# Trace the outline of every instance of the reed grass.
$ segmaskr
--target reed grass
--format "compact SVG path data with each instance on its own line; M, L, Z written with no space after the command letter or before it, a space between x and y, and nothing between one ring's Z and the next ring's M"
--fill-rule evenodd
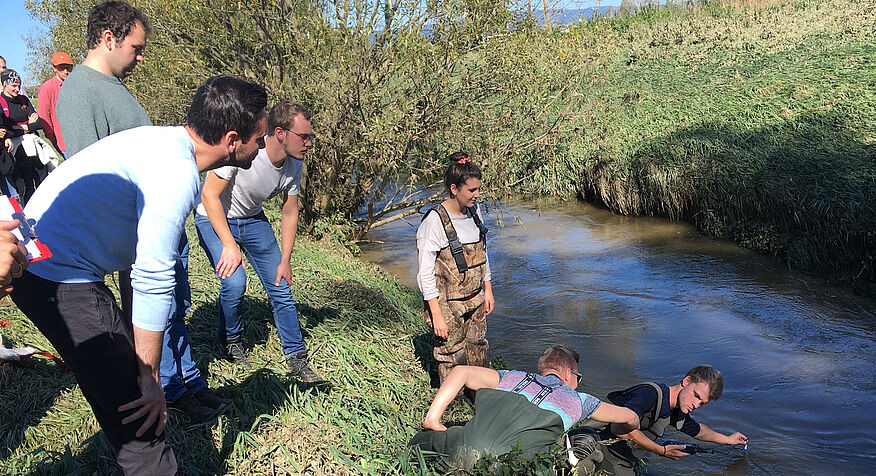
M710 236L732 239L750 248L779 257L791 266L807 269L872 288L876 281L876 72L876 10L871 2L860 0L789 0L768 2L708 1L700 8L643 8L636 15L585 22L538 45L544 58L568 58L552 67L558 75L570 67L582 71L576 107L560 139L561 154L544 153L542 165L520 186L528 193L570 196L577 194L622 214L657 215L689 220Z

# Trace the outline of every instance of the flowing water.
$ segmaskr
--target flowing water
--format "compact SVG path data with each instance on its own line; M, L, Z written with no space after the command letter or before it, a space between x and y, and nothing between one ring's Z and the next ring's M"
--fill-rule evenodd
M730 243L701 237L691 226L656 218L622 217L580 202L516 201L485 214L490 231L488 244L496 309L487 319L491 352L503 356L511 368L532 371L542 350L554 342L571 346L581 354L580 372L585 374L579 389L604 399L607 393L648 379L673 385L694 365L707 362L725 373L724 397L693 412L694 418L723 433L741 431L751 439L748 453L692 455L675 462L653 456L649 458L662 474L872 474L876 465L876 316L874 303L816 278L789 271L780 264ZM376 262L410 286L416 286L415 235L418 218L371 231L371 243L363 246L363 259ZM684 435L667 429L667 437L684 440Z

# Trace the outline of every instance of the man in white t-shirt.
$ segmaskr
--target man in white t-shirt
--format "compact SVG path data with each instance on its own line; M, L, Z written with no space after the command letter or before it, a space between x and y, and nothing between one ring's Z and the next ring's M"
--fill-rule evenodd
M290 259L295 240L299 217L298 199L304 156L313 145L313 132L310 122L310 112L300 105L285 100L274 106L268 114L266 148L260 151L251 168L246 170L230 167L217 169L207 174L202 188L201 203L196 209L195 222L201 244L222 283L218 305L218 325L219 339L231 360L249 367L244 350L241 306L246 287L246 277L241 252L245 253L271 300L275 321L289 370L304 382L316 382L324 380L308 366L308 352L301 333L296 306L290 289L291 275ZM282 192L283 196L280 249L277 244L273 230L262 209L263 202Z

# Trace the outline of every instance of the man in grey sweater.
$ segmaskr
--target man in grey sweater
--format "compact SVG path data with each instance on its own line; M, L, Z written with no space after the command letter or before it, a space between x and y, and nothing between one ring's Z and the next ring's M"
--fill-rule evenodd
M94 7L89 13L87 29L87 45L89 49L85 60L69 74L60 91L56 110L70 160L76 160L75 154L98 140L114 133L141 126L152 125L150 118L121 80L131 75L135 67L143 61L143 54L150 28L148 20L141 11L122 1L108 1ZM190 354L190 343L184 320L190 306L190 292L187 273L188 241L184 232L179 245L179 257L176 267L175 303L165 332L161 364L161 381L168 407L183 411L193 422L210 420L218 410L231 401L219 398L208 389ZM128 272L119 272L123 311L130 313L130 276Z
M152 125L148 115L122 82L143 59L143 52L150 29L148 22L143 14L124 2L109 1L96 6L90 12L88 20L88 51L85 60L69 74L60 91L56 108L58 119L64 134L68 158L101 138L120 131L144 125ZM131 21L124 21L125 16L130 17ZM119 15L123 11L128 15Z

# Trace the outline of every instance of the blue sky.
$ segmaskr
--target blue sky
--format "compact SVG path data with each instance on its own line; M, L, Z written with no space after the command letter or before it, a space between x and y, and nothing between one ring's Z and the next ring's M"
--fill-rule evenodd
M0 28L0 55L6 59L8 67L14 69L22 75L26 86L34 85L36 81L32 81L27 72L27 57L28 49L23 36L30 33L45 30L44 26L39 22L31 17L24 5L24 0L0 0L0 5L5 18L3 28Z
M35 80L29 77L27 70L27 60L28 48L23 37L28 34L37 33L45 30L45 26L38 21L31 17L24 5L24 0L0 0L0 7L6 20L0 31L0 55L6 59L8 67L16 70L24 77L24 85L28 86L35 85ZM601 1L587 0L576 1L572 0L561 0L554 2L548 0L547 4L553 8L567 8L571 9L582 8L597 5L611 5L616 6L620 4L622 0L605 0ZM533 8L543 5L544 0L532 0Z

